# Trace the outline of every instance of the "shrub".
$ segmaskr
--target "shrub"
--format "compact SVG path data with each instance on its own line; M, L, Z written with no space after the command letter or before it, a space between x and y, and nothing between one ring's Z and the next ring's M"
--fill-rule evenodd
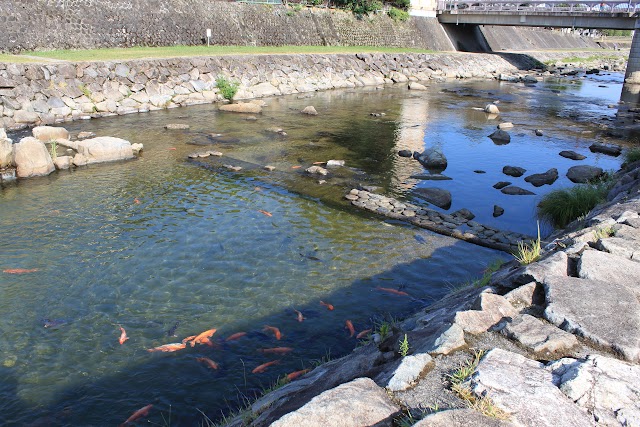
M577 185L568 189L562 189L553 191L544 196L538 205L538 212L539 216L547 220L553 225L558 228L562 228L572 221L581 216L585 215L599 203L605 200L610 185L605 182L594 184Z
M393 7L391 7L388 12L389 16L396 21L407 21L409 18L409 13L406 11Z
M232 101L233 98L238 91L239 83L228 80L223 76L218 76L216 80L216 84L218 88L221 95L227 100Z
M640 160L640 147L636 147L628 150L626 152L624 156L625 158L625 162L629 164L634 162Z
M404 10L408 10L410 6L410 0L396 0L391 3L396 7Z
M381 2L377 0L355 0L351 5L352 10L354 14L359 15L366 15L377 10L381 10L383 6Z

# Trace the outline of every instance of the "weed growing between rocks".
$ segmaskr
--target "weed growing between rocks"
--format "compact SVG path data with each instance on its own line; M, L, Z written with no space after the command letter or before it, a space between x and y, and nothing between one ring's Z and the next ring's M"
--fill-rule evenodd
M51 146L51 155L52 159L56 159L57 157L57 140L51 140L49 142Z
M604 178L590 184L577 185L568 189L555 190L544 196L538 205L538 215L542 218L550 222L554 227L563 228L568 224L581 216L585 215L590 211L598 204L604 201L608 192L613 184L612 174L607 174Z
M522 265L527 265L538 260L541 254L541 245L540 228L538 222L537 231L537 239L532 241L529 243L522 242L522 241L518 243L518 251L514 255L517 261Z
M597 241L601 239L611 237L615 235L615 231L616 231L614 227L610 225L611 226L603 227L597 227L594 231L593 233L595 241Z
M223 76L218 76L216 80L216 84L218 88L221 95L227 100L232 101L239 88L239 83L234 81L228 80Z
M477 367L482 357L484 356L485 352L484 350L475 350L471 359L463 363L449 375L447 375L447 378L452 385L452 388L457 385L459 385L467 381L473 373Z
M407 356L410 347L408 342L408 338L407 334L404 334L404 338L400 341L399 346L399 354L403 357Z
M640 160L640 147L636 147L630 149L626 151L624 157L625 159L625 163L629 164L634 162Z

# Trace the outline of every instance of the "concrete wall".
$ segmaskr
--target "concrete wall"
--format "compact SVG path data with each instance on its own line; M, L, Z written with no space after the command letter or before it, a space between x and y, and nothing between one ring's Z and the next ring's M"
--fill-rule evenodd
M525 51L553 49L577 49L592 48L597 49L601 47L592 38L563 33L559 31L552 31L540 28L511 27L507 26L479 26L480 30L484 36L491 49L496 52L505 50L510 51Z
M305 8L297 12L282 6L254 5L206 0L0 0L0 51L43 50L77 48L182 45L202 45L208 28L212 29L211 44L228 45L356 45L414 47L437 50L454 50L435 18L414 17L406 22L396 22L384 14L357 19L352 13L334 10Z

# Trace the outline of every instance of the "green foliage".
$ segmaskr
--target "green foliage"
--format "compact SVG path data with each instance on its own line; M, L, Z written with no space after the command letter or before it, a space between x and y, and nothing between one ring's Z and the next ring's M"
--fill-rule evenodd
M48 142L51 144L51 157L54 159L58 158L57 157L57 144L58 146L57 140L52 140Z
M404 338L400 341L399 350L399 354L403 357L407 356L410 347L409 345L408 338L407 334L404 334Z
M518 251L514 255L515 259L522 265L527 265L539 259L541 254L541 245L540 228L538 222L537 231L537 238L529 243L522 242L522 241L518 243Z
M459 385L465 382L473 373L477 367L481 358L483 357L485 353L484 350L475 350L473 353L472 358L466 361L461 364L451 373L447 375L447 379L448 379L452 386Z
M81 84L81 85L78 86L79 90L87 97L91 99L91 96L92 94L90 90L87 86Z
M631 30L620 30L606 29L602 29L601 31L603 35L607 36L622 37L630 37L631 35Z
M400 9L407 10L410 8L410 4L411 4L410 0L395 0L390 2L392 5Z
M324 0L308 0L307 3L308 4L314 6L318 6L324 4Z
M594 230L593 235L594 233L594 238L596 241L601 239L610 237L614 236L616 231L614 227L611 224L610 226L602 227L598 227Z
M375 0L345 0L343 5L352 10L354 14L359 15L367 15L372 12L383 9L383 6L382 2Z
M221 95L227 100L232 101L239 88L239 83L234 81L228 80L223 76L218 76L216 80L216 84L219 90Z
M407 21L409 18L409 12L393 7L391 7L388 12L389 16L396 21Z
M625 162L630 164L636 161L640 160L640 147L635 147L626 151L624 156L625 158Z
M487 266L483 272L483 276L479 279L474 282L473 285L480 288L481 287L488 286L490 282L492 274L498 270L504 263L504 261L500 259L496 259Z
M585 215L595 207L599 203L604 201L609 190L612 185L612 181L605 179L605 180L592 184L577 185L568 189L555 190L544 196L538 205L538 215L542 218L547 220L553 225L558 228L562 228L579 217Z

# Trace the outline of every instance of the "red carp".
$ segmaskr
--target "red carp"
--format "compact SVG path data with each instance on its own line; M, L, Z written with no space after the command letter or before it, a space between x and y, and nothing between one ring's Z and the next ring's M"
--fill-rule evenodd
M263 331L269 331L273 332L276 339L276 340L280 340L282 336L282 335L279 329L278 328L266 325L265 325L263 329Z
M353 325L351 321L350 320L346 320L345 324L347 329L348 329L350 333L350 337L353 337L355 333L355 330Z
M235 333L226 338L225 341L231 341L236 340L246 335L248 333L244 332L238 332L236 333Z
M252 373L256 374L257 373L263 373L266 369L267 367L278 364L281 361L279 360L272 360L274 361L267 362L259 366L252 370Z
M262 349L257 350L259 351L266 354L286 354L294 350L293 348L287 347L278 347L274 348L270 348Z
M171 344L166 344L161 346L150 349L147 349L148 352L173 352L186 348L186 344L184 343L169 343Z
M18 268L14 269L7 269L3 270L3 273L12 274L22 274L36 272L40 269L35 268L33 269L29 269Z
M217 370L219 366L217 363L210 359L205 357L198 357L200 358L196 358L196 361L203 363L208 367L212 369Z
M214 328L203 332L196 336L192 339L189 341L192 348L193 346L194 348L195 344L206 344L210 346L213 346L213 344L209 338L215 334L217 330L217 329Z
M296 371L289 374L288 373L286 377L288 381L291 381L297 378L302 375L307 374L305 373L309 372L309 369L303 369L305 370Z
M360 339L364 337L373 331L371 330L373 329L367 329L362 331L356 335L356 339Z
M134 412L121 426L125 426L139 419L148 415L153 405L151 404L148 405L143 407Z
M329 310L332 311L334 310L334 306L331 304L327 303L323 301L320 301L320 304L324 306Z
M376 287L376 289L382 291L390 293L401 296L410 296L409 294L403 291L396 290L396 289L380 287Z
M129 339L124 328L120 327L121 334L119 338L119 341L120 345L124 344L125 341Z
M298 313L297 314L297 321L299 322L303 322L305 319L301 312L295 309L294 308L294 312Z
M268 217L272 217L273 215L273 214L267 211L263 210L259 210L257 211Z

